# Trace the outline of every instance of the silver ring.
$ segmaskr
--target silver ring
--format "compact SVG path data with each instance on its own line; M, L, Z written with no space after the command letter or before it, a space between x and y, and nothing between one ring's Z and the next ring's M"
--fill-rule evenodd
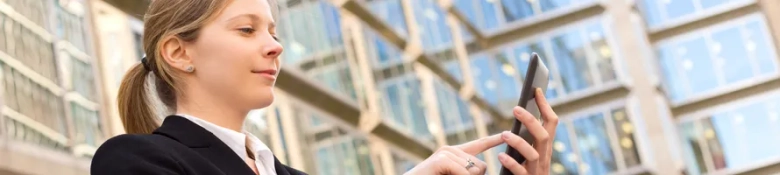
M472 160L471 161L469 157L467 160L467 165L464 167L467 169L469 169L476 166L476 165Z

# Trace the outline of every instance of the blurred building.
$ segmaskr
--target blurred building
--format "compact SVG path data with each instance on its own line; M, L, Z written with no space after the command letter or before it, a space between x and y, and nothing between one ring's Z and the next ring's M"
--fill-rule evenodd
M313 174L401 174L432 153L438 146L459 144L509 129L512 123L511 110L518 98L529 56L533 52L539 53L551 71L551 83L546 94L561 118L554 144L552 174L767 174L780 172L780 126L779 120L780 76L777 45L780 41L780 1L774 0L279 0L278 30L284 46L283 67L277 85L278 98L271 107L250 112L246 128L266 142L283 163ZM0 0L0 60L3 88L0 128L0 174L87 174L89 156L100 143L111 136L124 133L117 115L115 95L124 72L139 61L144 54L141 48L142 22L139 18L150 1L96 0ZM498 174L499 163L495 157L505 145L479 155L490 164L489 174Z
M94 55L90 24L91 15L88 10L87 1L71 0L1 0L0 5L0 66L2 81L2 117L0 117L0 174L88 174L89 158L108 135L103 126L107 124L102 104L103 96L95 84L100 83L100 75L95 71L98 61Z

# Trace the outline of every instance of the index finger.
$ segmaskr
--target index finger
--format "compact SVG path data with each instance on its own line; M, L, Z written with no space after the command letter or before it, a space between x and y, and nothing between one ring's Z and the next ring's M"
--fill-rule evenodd
M468 154L476 156L476 155L481 153L489 149L504 143L503 139L501 137L501 133L493 135L487 137L481 138L477 140L471 141L467 143L456 146L456 147L460 149L464 152Z

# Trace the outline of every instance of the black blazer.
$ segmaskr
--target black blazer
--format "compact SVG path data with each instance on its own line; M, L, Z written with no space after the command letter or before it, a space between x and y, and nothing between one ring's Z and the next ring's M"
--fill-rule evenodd
M157 129L151 134L128 134L116 136L103 143L94 155L91 166L91 174L96 175L175 175L253 175L253 171L247 166L243 159L237 155L225 144L214 135L200 126L184 118L177 116L169 116L164 121L161 127ZM274 166L278 175L305 175L307 174L281 164L274 156Z

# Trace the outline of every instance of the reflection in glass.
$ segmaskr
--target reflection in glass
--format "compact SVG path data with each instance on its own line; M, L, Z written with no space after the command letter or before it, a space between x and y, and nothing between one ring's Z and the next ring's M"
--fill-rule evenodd
M686 151L686 159L689 165L689 170L693 173L705 173L725 169L738 169L753 165L757 163L780 158L780 150L776 149L780 144L776 139L767 139L767 136L780 134L780 123L778 115L780 107L777 102L780 98L776 93L760 99L733 105L728 105L733 107L711 112L707 117L679 124L684 138L689 141L684 144Z
M343 46L342 36L340 26L340 20L337 9L331 4L325 1L313 1L281 11L278 30L280 38L286 42L281 42L285 49L282 60L286 63L296 63L300 61L322 52L326 52ZM313 28L321 30L308 30Z
M442 11L442 9L438 7L436 0L414 0L412 5L414 10L414 13L422 42L423 48L425 51L438 50L445 48L451 47L452 41L452 36L449 28L446 22L446 13ZM401 14L396 16L402 16Z
M647 24L651 27L655 27L665 23L669 23L693 16L701 15L704 13L729 4L733 4L740 1L748 1L746 0L661 0L642 0L639 2L640 11L644 14Z
M497 92L498 85L497 81L494 77L498 73L494 71L497 69L492 66L495 64L492 64L493 60L486 56L479 55L475 58L471 58L471 69L473 74L474 82L474 86L477 92L477 94L484 98L488 103L494 106L498 104L498 90Z
M617 137L620 148L626 167L630 167L639 166L641 162L638 151L636 147L636 143L634 140L634 136L635 128L626 112L625 108L611 110L611 114Z
M390 126L413 135L417 138L427 142L433 139L429 131L424 106L420 92L420 81L413 76L409 75L383 81L380 86L383 90L384 98L381 99L384 106L382 110L385 119Z
M504 13L504 16L507 22L511 22L524 19L533 16L535 12L532 2L535 1L517 0L502 0L501 2Z
M570 138L568 130L571 126L568 125L568 123L559 123L553 144L552 160L550 168L551 168L550 173L556 175L561 175L578 174L578 165L581 163L574 149L573 145L570 141Z
M564 86L568 92L581 90L593 85L594 85L594 81L590 72L590 69L586 55L585 49L585 43L583 40L582 32L577 31L569 33L565 33L561 35L554 37L551 42L553 49L553 54L556 59Z
M585 118L578 119L573 121L573 127L575 128L578 147L582 163L579 166L580 170L589 174L605 174L617 170L616 161L610 145L610 140L606 130L606 127L603 115L600 113L591 115Z
M771 39L767 38L765 22L760 16L751 16L709 29L702 29L679 39L672 39L656 47L668 95L672 101L678 102L704 94L764 76L777 74L777 63Z

